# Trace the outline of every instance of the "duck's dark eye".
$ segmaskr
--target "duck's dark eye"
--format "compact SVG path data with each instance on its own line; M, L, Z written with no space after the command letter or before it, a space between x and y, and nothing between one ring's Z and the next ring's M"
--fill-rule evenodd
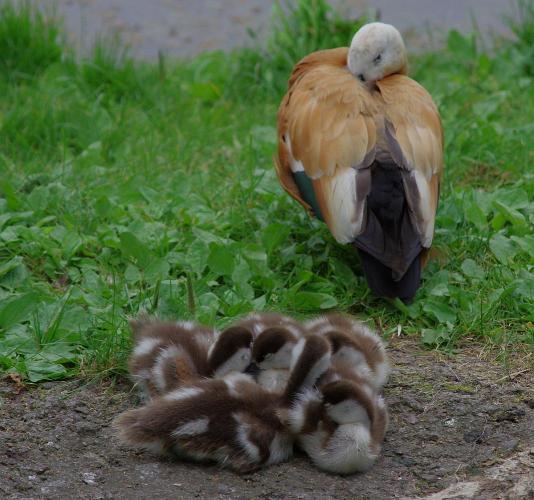
M361 80L359 81L365 82L365 78L363 74L359 74L358 77Z
M381 54L378 54L373 60L374 63L377 64L381 61Z

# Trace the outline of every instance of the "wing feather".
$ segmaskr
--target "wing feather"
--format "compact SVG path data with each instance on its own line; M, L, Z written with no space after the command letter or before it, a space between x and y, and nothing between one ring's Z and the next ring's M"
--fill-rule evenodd
M439 186L443 169L443 132L438 111L428 92L418 83L403 75L393 75L376 83L384 100L385 134L390 151L396 163L402 167L403 182L409 206L414 216L414 222L424 247L429 248L432 242L435 219L439 195Z
M310 204L303 200L295 183L289 180L296 165L301 165L306 175L312 180L316 199L322 215L335 238L341 242L353 241L364 225L365 201L370 183L370 176L362 171L373 162L377 135L377 126L373 117L377 112L377 105L369 93L346 69L347 48L339 48L310 54L296 65L289 81L289 89L280 106L278 117L279 150L276 162L278 175L283 187L298 201L310 211Z

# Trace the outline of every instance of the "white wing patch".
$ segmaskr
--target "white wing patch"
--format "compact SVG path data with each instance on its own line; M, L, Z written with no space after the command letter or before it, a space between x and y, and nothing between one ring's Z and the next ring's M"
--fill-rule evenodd
M177 389L168 393L164 395L164 398L168 400L178 401L194 397L199 395L203 393L202 389L195 387L187 387L183 388Z
M149 354L158 346L163 342L162 339L151 337L142 340L138 343L134 349L133 354L134 357L137 357Z
M350 243L359 235L362 230L363 220L365 213L364 206L365 200L357 200L357 183L362 180L362 175L370 175L364 170L359 170L352 168L338 168L335 175L331 177L323 176L319 181L322 189L327 212L331 215L327 219L327 223L332 234L338 243Z
M208 429L209 425L209 418L205 417L190 421L176 428L172 433L172 437L192 436L205 433Z
M290 164L290 168L293 173L300 172L304 172L305 170L303 165L301 161L295 159L292 152L291 141L289 134L285 134L286 141L285 141L288 152L289 160Z

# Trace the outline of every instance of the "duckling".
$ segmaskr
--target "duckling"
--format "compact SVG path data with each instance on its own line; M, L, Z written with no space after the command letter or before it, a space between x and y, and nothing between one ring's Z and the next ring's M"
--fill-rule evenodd
M360 379L360 383L350 379L339 379L320 385L319 389L311 389L301 394L294 404L288 415L289 427L293 433L297 434L299 446L308 454L317 467L328 472L343 474L349 474L369 470L379 455L388 423L387 409L384 399L373 390L364 379Z
M157 454L173 454L182 459L198 461L212 461L241 473L251 472L262 466L283 461L292 455L292 437L277 417L278 397L263 390L246 375L234 373L220 379L206 379L170 392L141 408L128 411L119 416L115 423L120 439L128 444L140 447Z
M256 380L264 389L276 392L282 392L286 385L289 377L292 355L293 350L300 338L288 328L281 326L276 326L265 329L255 338L252 351L252 358L254 363L258 369Z
M218 334L215 341L210 348L208 355L208 362L213 376L218 377L222 377L231 373L235 373L244 372L251 363L251 358L253 335L249 329L242 326L232 326Z
M330 347L324 339L316 337L295 347L291 372L286 390L282 395L266 391L244 374L233 373L220 378L200 380L156 398L145 407L126 411L115 420L114 425L122 442L160 454L172 453L181 458L200 461L212 461L241 473L251 472L261 467L286 460L292 455L293 437L285 425L284 418L289 407L303 390L308 390L328 367Z
M199 377L209 376L211 371L208 361L208 351L215 338L215 330L190 321L176 323L155 321L147 318L130 321L134 337L134 348L129 361L130 373L139 386L144 399L149 399L174 389Z
M332 360L344 360L350 363L356 373L367 378L373 389L380 390L389 378L390 366L383 342L379 336L368 328L362 323L348 316L337 314L332 314L316 318L306 323L305 327L309 333L323 335L330 341L333 351Z
M301 338L304 334L304 329L302 325L291 317L277 313L271 312L254 312L243 318L233 325L237 326L241 326L250 330L255 338L266 329L278 327L286 329L297 338Z

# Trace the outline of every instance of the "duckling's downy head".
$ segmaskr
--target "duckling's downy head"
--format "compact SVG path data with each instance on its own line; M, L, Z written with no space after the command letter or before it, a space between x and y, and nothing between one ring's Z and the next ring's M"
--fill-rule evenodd
M352 382L347 380L339 380L325 385L321 389L326 412L333 421L339 424L360 424L368 428L371 426L371 420L365 395L362 394L362 389Z
M253 338L252 332L248 329L240 326L233 326L220 333L215 342L210 349L209 354L209 362L215 376L220 377L232 372L243 372L249 365L251 361L251 346Z
M252 357L256 364L262 369L286 369L290 367L293 348L297 342L297 338L288 330L282 327L272 327L265 330L255 339L252 352Z

